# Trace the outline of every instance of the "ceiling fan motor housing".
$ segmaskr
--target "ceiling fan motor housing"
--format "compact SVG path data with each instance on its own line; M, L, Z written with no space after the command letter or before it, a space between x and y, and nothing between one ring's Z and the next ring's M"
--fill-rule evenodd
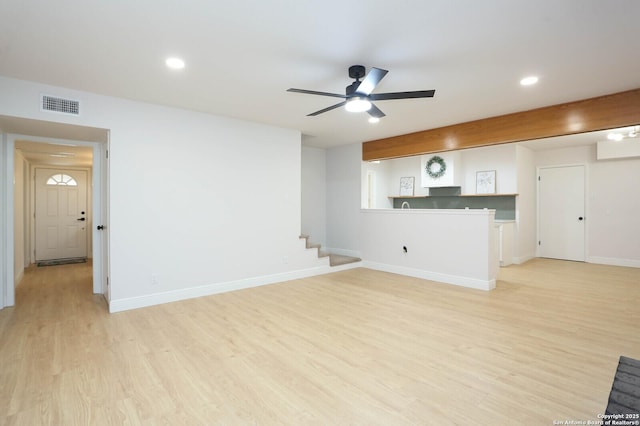
M349 76L350 78L359 79L363 78L365 76L365 72L366 70L364 66L360 65L354 65L349 67Z
M366 73L365 72L366 70L364 66L360 65L353 65L349 67L349 77L357 80L345 88L345 92L347 97L352 97L360 85L360 79L364 77Z
M346 86L345 92L347 97L349 97L353 96L355 92L358 88L360 85L360 81L356 81L354 82L348 86Z

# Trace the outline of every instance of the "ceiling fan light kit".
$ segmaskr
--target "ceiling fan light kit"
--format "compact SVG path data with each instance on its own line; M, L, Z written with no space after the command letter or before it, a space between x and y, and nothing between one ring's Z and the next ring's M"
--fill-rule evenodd
M357 97L352 97L347 101L345 105L345 109L350 112L364 112L370 110L372 106L371 102L365 98Z
M315 116L343 106L350 112L367 112L375 122L386 115L370 101L375 101L433 97L435 94L435 90L429 90L375 94L371 93L389 71L373 67L365 76L365 67L361 65L353 65L348 69L349 77L356 80L345 88L345 95L301 89L290 88L286 91L290 92L335 97L344 99L344 101L312 113L307 116Z

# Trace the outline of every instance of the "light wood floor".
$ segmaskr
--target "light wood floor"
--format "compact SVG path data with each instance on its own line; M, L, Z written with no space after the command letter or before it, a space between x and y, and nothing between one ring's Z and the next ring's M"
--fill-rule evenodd
M90 265L68 265L30 269L16 292L18 306L0 311L0 424L14 425L135 424L235 424L528 425L552 425L554 420L593 420L604 411L619 355L640 359L640 269L536 259L524 265L502 268L497 288L489 293L363 269L359 269L110 315L102 298L91 294Z

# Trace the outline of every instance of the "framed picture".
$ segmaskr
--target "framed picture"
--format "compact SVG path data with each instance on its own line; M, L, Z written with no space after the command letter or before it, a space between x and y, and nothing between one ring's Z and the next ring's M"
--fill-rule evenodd
M414 182L415 178L413 177L401 177L400 180L400 196L413 196L414 194Z
M489 171L478 171L476 174L476 194L495 194L496 190L496 170L491 170Z

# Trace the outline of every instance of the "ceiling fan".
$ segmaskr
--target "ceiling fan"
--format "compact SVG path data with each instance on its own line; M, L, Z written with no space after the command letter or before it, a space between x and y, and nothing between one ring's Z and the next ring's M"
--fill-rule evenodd
M386 116L380 109L373 105L371 101L393 100L398 99L421 98L433 97L436 90L429 90L402 92L385 93L373 94L372 92L389 71L373 67L369 71L365 77L365 67L361 65L354 65L349 67L349 77L356 80L345 88L345 95L301 89L290 88L286 91L291 92L343 98L345 100L339 103L309 114L306 116L315 116L343 106L350 112L360 112L367 111L371 117L378 118Z

